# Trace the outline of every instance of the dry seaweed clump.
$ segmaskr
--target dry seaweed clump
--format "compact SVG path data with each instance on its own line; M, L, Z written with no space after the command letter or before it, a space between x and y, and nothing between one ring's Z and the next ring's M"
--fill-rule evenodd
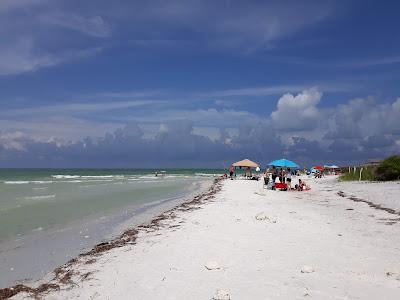
M49 283L45 283L36 288L34 288L21 284L16 285L12 287L1 289L0 290L0 298L1 300L10 298L14 296L19 293L24 292L30 294L33 298L40 299L39 295L45 292L52 290L59 290L60 286L57 284Z
M95 246L89 251L78 256L82 257L96 255L112 249L115 248L121 247L129 243L134 243L136 239L138 232L138 231L134 229L130 229L126 231L116 239L98 244Z

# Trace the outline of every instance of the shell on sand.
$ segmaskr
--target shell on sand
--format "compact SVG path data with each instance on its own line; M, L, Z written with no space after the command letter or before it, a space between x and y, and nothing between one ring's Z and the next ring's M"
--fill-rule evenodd
M305 267L304 265L301 269L301 273L311 273L315 272L315 269L313 267L305 265Z
M210 261L205 264L206 269L211 270L219 269L221 268L219 264L217 263L219 262L214 261Z
M230 296L229 292L225 290L219 290L221 289L217 290L215 294L212 299L215 300L229 300L231 299Z
M262 213L259 213L255 216L256 220L264 221L268 221L272 223L276 223L277 221L275 217L273 217L267 216L264 212L260 212Z
M255 216L256 220L267 220L268 218L268 217L264 212L260 212L262 213L259 213Z

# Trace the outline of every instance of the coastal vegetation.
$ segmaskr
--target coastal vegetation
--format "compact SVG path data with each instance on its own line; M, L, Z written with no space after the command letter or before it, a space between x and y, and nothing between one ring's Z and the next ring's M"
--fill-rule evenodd
M400 180L400 156L391 156L382 161L378 166L361 166L353 168L345 169L339 180L345 181L366 180L373 181L371 180L379 181L383 181Z
M342 181L356 181L361 179L362 180L371 180L369 181L375 180L374 169L376 168L372 167L355 167L357 168L350 168L350 171L346 168L340 177L341 182ZM360 175L361 168L363 168L363 169L361 173L361 178Z
M383 161L376 169L375 172L375 176L377 180L385 181L392 180L399 180L400 178L400 156L391 156Z

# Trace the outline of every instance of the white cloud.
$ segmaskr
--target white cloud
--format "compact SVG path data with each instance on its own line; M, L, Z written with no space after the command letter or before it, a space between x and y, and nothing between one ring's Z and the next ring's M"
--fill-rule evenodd
M266 86L252 87L233 89L219 90L201 94L201 96L206 97L225 97L248 96L259 96L257 97L265 96L278 95L286 93L296 93L305 90L310 89L310 85L303 84L301 85L284 85ZM328 92L340 92L349 91L353 89L354 87L347 84L332 84L322 83L318 84L316 88L321 91Z
M192 33L193 39L200 41L203 45L216 49L235 49L247 53L271 47L273 42L281 38L289 36L328 17L332 12L332 6L328 3L323 3L319 1L298 3L294 2L282 4L274 1L253 3L251 1L245 2L217 1L208 0L202 1L189 1L171 0L173 1L131 2L125 11L119 9L118 13L120 20L122 19L130 38L145 41L159 40L160 32L164 42L175 37L175 33L180 32L183 28L187 31ZM144 38L140 28L148 28L148 33ZM131 11L141 11L132 17Z
M25 151L24 142L29 136L25 133L18 131L8 132L0 131L0 146L2 146L6 149L13 149L19 151Z
M306 88L306 86L296 85L279 85L277 86L251 87L247 88L233 89L229 89L217 91L210 92L202 94L202 96L209 97L221 97L244 96L265 96L281 94L287 92L295 92Z
M382 157L400 151L400 98L388 103L379 102L371 98L359 98L351 100L346 103L329 107L319 105L323 94L315 87L296 94L287 93L278 99L275 111L265 117L259 112L252 113L244 110L207 108L201 109L191 109L176 102L160 100L102 101L98 103L87 102L0 111L0 127L3 131L0 136L0 154L4 162L18 162L27 152L32 152L31 160L32 164L39 163L37 157L51 157L55 154L69 162L80 163L104 161L104 157L111 156L121 163L128 159L140 164L173 161L183 164L202 159L214 162L251 155L263 162L284 154L290 158L310 162L314 160L335 162L359 161L374 157ZM124 99L129 93L104 93L106 98ZM17 151L29 150L22 155ZM116 122L109 121L117 115ZM75 161L75 157L81 157L81 161ZM135 92L130 92L130 96L136 96ZM111 114L112 110L119 110Z
M35 116L40 115L44 116L50 114L65 115L78 113L79 114L91 113L95 113L128 108L150 106L155 104L160 103L160 101L148 100L133 100L131 101L121 101L86 103L73 103L54 105L38 106L31 108L9 109L0 111L0 115L7 116L14 116L12 117L31 115Z
M34 46L33 39L28 37L20 38L12 44L3 44L0 48L0 75L4 75L21 73L30 71L34 71L39 68L51 66L57 63L57 60L52 56L45 53L39 55L34 53Z
M47 0L1 0L0 3L0 13L5 13L14 10L21 9L25 9L30 6L39 5L49 1Z
M70 60L79 59L90 56L102 50L101 48L93 48L74 50L64 51L57 54L54 54L37 49L33 38L29 37L21 37L14 41L0 46L0 75L13 75L28 72L33 72L39 69L52 66L63 63Z
M332 64L332 66L350 68L356 68L371 67L384 65L399 64L400 62L400 56L390 56L392 57L372 58L361 60L356 60L345 62Z
M75 14L66 14L62 14L44 15L40 18L43 22L47 24L60 26L69 29L74 30L86 34L90 36L103 38L111 36L111 26L100 16L85 17Z
M361 139L368 136L379 135L400 135L400 99L398 99L392 103L377 104L374 98L357 98L352 100L351 100L346 104L342 104L337 107L332 115L332 119L334 123L334 128L326 134L326 138L331 139L347 139L352 140L357 139Z
M283 130L300 131L314 128L321 117L321 113L316 106L320 101L323 94L315 88L304 91L295 96L289 93L282 96L278 101L277 106L277 110L271 113L271 118L275 127L275 128Z
M38 0L0 0L0 29L0 40L0 75L17 74L34 71L43 68L57 65L78 57L87 57L89 52L93 54L104 47L104 40L82 39L79 34L100 38L111 37L114 32L118 33L118 43L144 45L157 48L177 45L181 48L190 47L212 48L219 51L229 49L242 53L247 53L270 47L272 42L301 30L314 23L326 18L332 12L329 4L316 2L299 4L293 3L282 5L272 2L256 4L204 1L122 1L117 4L104 0L82 2ZM183 27L187 33L184 39L175 39L181 34Z
M18 141L16 138L29 138L35 141L47 142L55 139L61 143L65 143L69 141L78 141L88 136L96 138L103 136L108 132L111 132L124 125L120 123L102 122L91 121L79 118L55 116L44 118L32 118L28 120L14 120L0 119L0 127L3 131L4 142L6 137L9 144L11 140Z
M164 110L146 114L147 115L139 114L136 116L130 115L126 121L134 121L143 124L150 123L171 122L171 121L184 119L192 121L198 127L211 127L222 128L237 127L243 123L248 123L253 124L265 121L266 120L262 117L247 111L242 111L230 109L226 109L218 110L214 108L207 109L193 109L195 110L177 109L173 110L169 109Z

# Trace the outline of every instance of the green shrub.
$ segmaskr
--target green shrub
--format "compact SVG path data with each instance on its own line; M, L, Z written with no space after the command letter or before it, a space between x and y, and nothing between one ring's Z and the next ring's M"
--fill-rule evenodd
M360 178L360 167L357 167L355 173L352 167L349 173L347 167L345 170L342 174L339 179L342 181L358 181ZM374 167L363 167L363 170L361 174L361 180L375 180Z
M396 180L400 179L400 156L393 156L388 158L381 162L381 163L377 168L375 172L375 176L377 180L386 181L392 180Z

